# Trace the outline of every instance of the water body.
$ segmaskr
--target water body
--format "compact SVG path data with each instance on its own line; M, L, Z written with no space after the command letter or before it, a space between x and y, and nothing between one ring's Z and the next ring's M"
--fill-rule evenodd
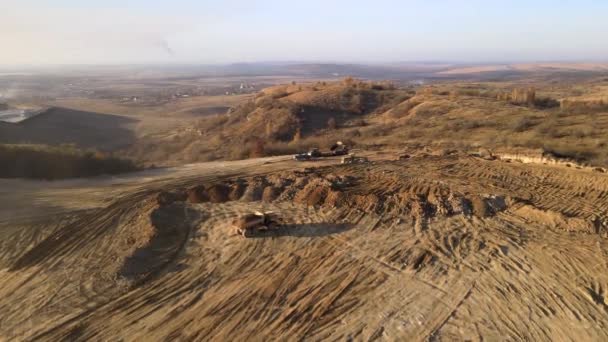
M17 123L22 121L39 113L39 110L13 109L9 109L0 111L0 121L13 123Z

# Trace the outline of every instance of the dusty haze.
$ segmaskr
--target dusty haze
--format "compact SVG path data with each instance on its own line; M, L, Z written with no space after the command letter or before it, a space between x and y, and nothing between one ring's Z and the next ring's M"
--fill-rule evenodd
M605 60L608 49L602 42L604 33L608 31L608 23L602 19L608 5L595 1L582 1L560 4L547 1L537 1L533 4L517 1L502 5L478 1L440 2L380 0L375 2L351 1L288 3L273 0L251 3L238 0L215 2L182 0L170 2L146 2L90 1L83 3L68 0L49 2L31 0L21 1L9 0L0 5L0 42L3 52L0 56L0 65L32 64L205 63L255 62L283 60L369 62L440 60L478 62L521 61Z

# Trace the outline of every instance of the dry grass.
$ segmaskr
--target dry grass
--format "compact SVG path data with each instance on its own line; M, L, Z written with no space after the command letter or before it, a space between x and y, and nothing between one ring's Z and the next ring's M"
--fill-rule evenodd
M537 84L530 86L512 83L456 83L413 89L409 87L398 89L389 83L383 84L347 79L341 82L321 82L305 84L289 84L269 88L230 110L228 114L207 117L198 121L188 133L180 134L161 140L151 139L148 145L139 143L139 150L128 156L149 163L155 163L159 160L172 164L223 159L240 159L263 155L275 155L302 152L311 147L326 148L337 140L349 139L360 146L385 146L400 147L414 145L446 146L464 148L477 148L481 146L489 148L515 147L542 148L589 163L607 165L608 158L603 149L608 140L601 132L608 129L608 113L601 108L589 110L558 109L558 96L572 97L577 94L587 97L597 98L598 91L588 85L568 84L560 87Z
M571 99L563 99L561 102L561 106L562 110L569 112L583 113L598 112L604 112L608 111L608 98L581 98L579 99L573 98Z

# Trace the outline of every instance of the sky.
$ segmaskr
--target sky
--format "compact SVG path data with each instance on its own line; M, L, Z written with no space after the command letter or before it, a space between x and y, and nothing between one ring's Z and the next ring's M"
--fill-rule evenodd
M608 61L608 1L602 0L542 0L514 1L448 0L306 0L302 1L268 0L170 0L0 0L0 65L79 64L213 64L280 61L374 63L420 61L488 63L547 61Z

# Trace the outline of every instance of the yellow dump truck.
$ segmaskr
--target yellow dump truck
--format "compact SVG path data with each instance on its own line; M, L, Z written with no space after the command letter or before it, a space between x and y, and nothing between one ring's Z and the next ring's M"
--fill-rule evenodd
M256 213L246 214L239 217L233 221L233 225L235 228L236 234L241 235L244 237L250 237L258 235L259 233L277 229L280 223L278 215L272 212L254 212Z

